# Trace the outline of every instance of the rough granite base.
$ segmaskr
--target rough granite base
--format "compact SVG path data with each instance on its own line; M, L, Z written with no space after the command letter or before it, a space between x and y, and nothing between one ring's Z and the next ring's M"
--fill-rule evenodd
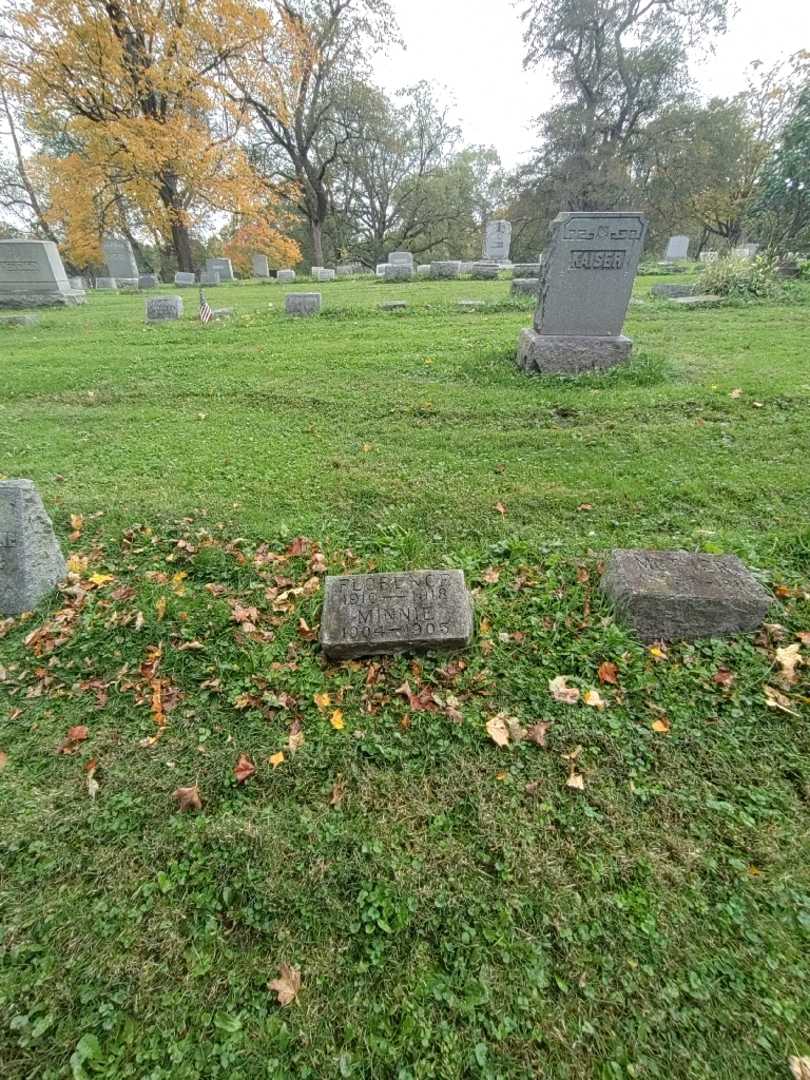
M20 309L42 307L74 306L86 303L86 293L82 290L73 290L69 292L60 292L20 294L11 295L0 292L0 309Z
M542 335L530 328L522 330L518 343L517 363L526 373L555 374L580 374L585 372L609 369L627 360L632 350L632 340L626 336L608 337L566 336Z
M615 607L617 616L632 627L643 641L694 641L703 638L726 637L755 630L764 620L772 598L737 557L675 551L637 550L620 549L611 552L600 587Z

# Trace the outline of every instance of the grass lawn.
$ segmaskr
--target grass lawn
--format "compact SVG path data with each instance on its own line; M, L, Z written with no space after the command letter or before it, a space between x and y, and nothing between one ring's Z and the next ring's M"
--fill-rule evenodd
M508 282L326 283L320 319L286 319L280 297L299 286L237 285L205 290L213 306L236 306L236 318L207 328L194 321L197 292L188 289L186 321L145 327L142 296L91 294L86 307L43 314L38 329L0 329L0 475L34 478L70 559L70 585L33 616L0 622L0 1072L4 1080L328 1078L682 1078L706 1080L788 1077L788 1057L810 1053L810 660L790 678L777 651L796 644L810 658L810 286L795 286L792 301L686 311L648 296L653 279L639 279L626 328L637 344L627 367L574 381L528 378L513 367L517 332L531 321L531 303L509 301ZM613 620L596 587L603 553L619 545L738 553L780 599L768 626L752 638L647 649ZM477 637L467 654L327 665L316 644L322 571L460 566L475 592ZM498 749L485 726L502 712L536 736ZM287 1008L268 987L285 964L300 970L301 991ZM548 683L561 674L584 695L575 705L554 701ZM197 784L203 811L180 813L171 793ZM407 312L381 313L379 302L407 298ZM257 771L239 783L234 768L243 754ZM486 299L485 310L459 311L459 299Z

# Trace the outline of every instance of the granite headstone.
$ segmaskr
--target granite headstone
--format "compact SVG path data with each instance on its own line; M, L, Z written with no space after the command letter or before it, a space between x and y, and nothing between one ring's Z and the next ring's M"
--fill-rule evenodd
M252 272L254 277L259 278L269 278L270 273L268 257L263 254L256 253L251 256Z
M294 283L296 279L296 272L291 269L281 269L277 271L277 280L282 283Z
M369 655L424 651L432 649L459 650L469 645L473 634L473 608L462 570L444 570L338 576L326 577L324 605L321 619L320 644L329 659L337 660Z
M34 609L45 595L66 576L66 567L52 525L33 482L25 479L0 481L0 615L15 615Z
M174 284L179 287L190 287L196 285L196 275L192 272L186 272L176 271L174 278Z
M321 293L317 292L308 292L306 293L288 293L285 297L285 312L290 315L295 316L308 316L320 314L321 308Z
M131 243L128 239L117 237L105 237L102 242L102 247L106 268L110 277L124 281L138 281L139 273Z
M152 323L179 320L183 315L183 302L180 296L157 296L146 299L146 321Z
M689 237L686 235L676 235L669 238L664 257L665 261L671 261L686 260L688 257Z
M483 249L483 255L484 259L502 262L508 261L510 252L512 229L511 222L504 220L494 220L487 223L485 230Z
M50 241L34 240L0 240L0 308L12 309L32 307L81 304L86 301L85 290L73 288L67 276L56 244Z
M220 257L211 257L206 259L205 269L209 271L219 271L221 282L231 282L235 280L231 259Z

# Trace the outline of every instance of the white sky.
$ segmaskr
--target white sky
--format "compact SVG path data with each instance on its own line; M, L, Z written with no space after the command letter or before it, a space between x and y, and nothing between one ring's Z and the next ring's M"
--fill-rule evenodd
M511 0L392 0L406 50L393 49L377 62L375 78L389 91L425 79L447 89L467 143L494 145L506 167L516 164L533 146L532 119L547 108L553 98L553 84L547 72L537 70L527 73L522 70L523 46L519 13L524 3ZM693 75L706 96L727 96L743 88L745 69L753 59L769 64L802 48L810 48L810 0L736 0L737 12L725 37L717 39L715 55L693 64Z

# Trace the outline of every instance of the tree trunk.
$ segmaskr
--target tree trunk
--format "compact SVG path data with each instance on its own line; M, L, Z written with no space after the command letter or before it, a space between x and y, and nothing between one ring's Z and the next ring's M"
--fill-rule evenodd
M187 226L178 220L173 220L171 225L172 243L177 260L179 270L185 272L193 272L193 267L190 235Z
M311 222L311 231L313 251L313 261L316 266L323 266L322 228L322 222L313 220Z

